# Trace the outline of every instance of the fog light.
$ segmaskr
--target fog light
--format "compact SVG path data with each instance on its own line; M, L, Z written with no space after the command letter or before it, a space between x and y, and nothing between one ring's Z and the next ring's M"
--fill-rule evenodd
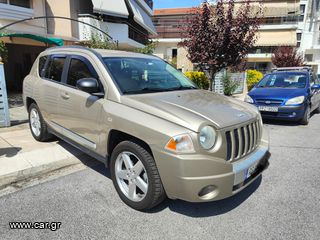
M208 200L212 199L218 195L218 191L219 192L217 187L213 185L209 185L205 187L200 190L198 194L199 197L204 200Z

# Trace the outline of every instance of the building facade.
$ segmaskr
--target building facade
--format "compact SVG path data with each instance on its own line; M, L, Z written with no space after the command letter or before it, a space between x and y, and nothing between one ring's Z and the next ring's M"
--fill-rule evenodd
M270 71L272 67L271 60L272 54L276 47L281 46L297 46L297 36L296 32L298 28L299 8L299 1L283 1L279 0L275 1L267 0L263 1L264 11L263 21L258 33L258 40L248 56L247 63L248 61L247 68L257 69L263 72ZM184 71L192 70L193 66L186 57L188 52L183 48L179 47L179 42L181 42L182 28L180 27L186 24L186 20L192 13L192 9L188 8L181 8L179 9L156 9L154 12L154 21L158 34L159 35L153 38L158 42L158 46L155 51L155 54L169 61L177 57L177 67ZM252 4L257 7L261 1L257 1ZM236 3L241 5L241 0Z
M153 0L147 0L66 0L0 0L0 28L5 27L0 33L0 41L4 42L8 50L8 56L4 66L7 85L9 93L16 92L21 93L23 79L29 72L34 61L40 52L49 47L61 44L67 45L74 44L91 39L94 37L107 38L116 43L120 49L131 49L144 47L150 34L156 34L154 26L152 22L153 10ZM85 23L90 24L100 29L108 34L108 36L87 25ZM45 17L40 19L25 21L22 20L34 17ZM17 23L7 27L5 26L12 23Z
M297 34L298 46L304 56L307 65L312 66L317 73L320 74L320 0L300 0L300 13Z

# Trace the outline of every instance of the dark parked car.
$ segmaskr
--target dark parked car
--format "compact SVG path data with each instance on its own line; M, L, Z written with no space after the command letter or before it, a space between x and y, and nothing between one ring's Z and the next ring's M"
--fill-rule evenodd
M272 73L265 75L261 81L250 91L246 97L245 101L252 104L256 105L260 112L263 118L288 120L299 121L306 126L309 122L310 116L313 111L320 112L320 85L317 77L314 76L311 69L306 67L302 67L298 68L275 68Z

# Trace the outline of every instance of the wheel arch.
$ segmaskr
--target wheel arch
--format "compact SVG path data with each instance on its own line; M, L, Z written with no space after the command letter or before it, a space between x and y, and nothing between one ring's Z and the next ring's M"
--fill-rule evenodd
M139 138L124 132L114 129L112 129L109 134L108 136L107 149L107 153L109 157L111 156L112 152L116 146L120 143L124 141L131 141L136 143L147 150L152 156L153 158L153 154L151 149L148 143ZM109 163L111 161L108 161L108 165Z

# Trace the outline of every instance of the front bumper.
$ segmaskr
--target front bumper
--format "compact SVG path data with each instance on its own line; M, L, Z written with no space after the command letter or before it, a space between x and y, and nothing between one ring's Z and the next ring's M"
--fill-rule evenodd
M279 106L278 109L280 111L276 112L266 112L262 111L260 112L262 117L265 119L276 119L289 120L296 121L301 120L304 116L305 110L306 108L304 104L300 104L302 105L292 106ZM255 106L258 107L258 105Z
M167 196L172 199L180 199L191 202L203 202L219 200L229 197L241 191L257 178L268 167L270 154L269 151L269 144L264 130L263 137L259 146L256 150L245 157L235 162L230 162L209 156L198 155L194 154L188 155L176 155L165 152L154 152L154 155L163 185L166 191ZM250 176L246 175L252 166L256 166L256 170Z

